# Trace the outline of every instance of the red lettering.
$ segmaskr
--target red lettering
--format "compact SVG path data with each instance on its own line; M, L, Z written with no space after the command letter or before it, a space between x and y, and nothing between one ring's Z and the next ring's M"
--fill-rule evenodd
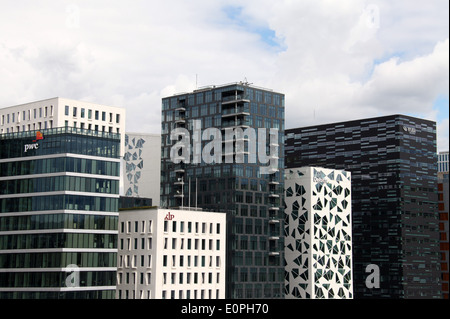
M176 217L169 212L165 217L164 220L169 221L173 220L174 217Z

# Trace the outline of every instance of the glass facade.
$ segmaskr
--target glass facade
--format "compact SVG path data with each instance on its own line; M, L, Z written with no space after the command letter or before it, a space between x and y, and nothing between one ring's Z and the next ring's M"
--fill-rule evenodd
M0 140L0 158L2 159L59 154L69 153L74 154L103 157L112 158L119 158L120 146L117 142L120 138L120 134L111 133L87 130L69 127L65 127L36 131L28 131L24 132L3 134ZM38 132L43 133L43 139L39 140L36 137ZM38 147L32 147L38 143Z
M104 161L93 159L77 158L69 156L65 157L60 157L44 159L27 160L19 161L0 162L0 177L5 177L23 175L45 174L54 173L77 173L103 175L118 176L119 168L120 164L117 162Z
M89 299L96 298L107 299L115 297L115 287L117 260L117 234L120 166L120 134L98 132L66 127L35 131L4 134L0 137L0 299Z
M352 173L352 193L354 298L439 298L439 246L437 202L437 183L436 124L433 122L401 115L383 117L286 130L286 167L317 166L336 169L343 169ZM372 264L379 266L380 272L380 289L369 289L365 284L366 278L370 273L365 272L367 266Z
M283 190L284 146L284 95L268 90L241 84L233 84L207 88L188 93L162 99L161 200L161 207L198 207L208 211L228 212L226 297L231 298L284 298L284 240L283 231L284 209L282 205ZM171 158L171 150L177 140L171 140L171 131L184 127L189 133L189 141L193 143L196 126L199 122L203 131L209 128L217 128L222 134L220 144L223 145L221 161L206 163L203 158L198 164L186 159L176 164ZM225 149L225 129L267 129L265 133L269 134L269 129L278 129L277 142L277 165L271 174L262 174L259 159L251 161L252 137L243 135L242 153L238 152L236 136L231 151ZM260 147L264 147L267 155L269 151L269 138L267 134L266 144L254 146L257 153ZM201 149L205 150L211 139L201 141ZM201 155L193 150L191 156ZM232 161L225 159L231 153Z

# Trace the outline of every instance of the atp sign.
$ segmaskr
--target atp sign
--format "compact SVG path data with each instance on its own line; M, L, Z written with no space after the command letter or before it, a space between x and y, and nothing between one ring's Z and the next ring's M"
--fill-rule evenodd
M35 150L39 149L39 143L36 143L39 141L44 139L44 138L43 134L39 131L37 132L36 133L36 139L34 139L32 144L25 144L24 147L24 153L27 153L29 149L30 150Z
M170 221L174 219L175 217L174 215L169 212L165 217L164 220L166 221Z

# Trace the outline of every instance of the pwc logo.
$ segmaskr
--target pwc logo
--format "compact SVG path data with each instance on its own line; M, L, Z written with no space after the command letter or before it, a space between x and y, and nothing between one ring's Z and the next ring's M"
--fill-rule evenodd
M37 142L44 139L43 134L39 131L37 132L36 133L36 138L37 139L33 140L33 144L25 144L24 147L24 153L27 153L29 149L30 150L37 150L39 148L39 144Z
M43 134L39 131L37 132L36 133L36 138L37 139L33 140L34 143L40 140L43 140L44 139Z
M170 221L174 219L176 217L169 212L165 217L164 220L166 221Z

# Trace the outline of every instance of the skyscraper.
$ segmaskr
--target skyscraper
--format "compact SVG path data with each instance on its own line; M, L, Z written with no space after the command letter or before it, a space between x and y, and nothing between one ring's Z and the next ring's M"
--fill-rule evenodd
M166 97L162 101L161 195L161 207L196 207L211 211L227 212L227 279L226 284L227 298L282 298L284 287L284 257L283 228L284 210L282 206L283 189L284 147L284 94L242 83L206 87L193 92Z
M317 166L349 171L352 175L353 245L354 298L440 298L439 245L439 219L437 203L437 188L436 123L429 121L401 115L374 118L306 127L286 130L286 167ZM380 271L380 288L367 287L365 282L370 273L365 273L368 265L377 265Z
M0 299L87 299L114 298L116 285L118 203L119 199L121 140L124 131L125 109L59 98L55 98L1 109L0 111Z
M93 299L114 298L117 250L117 230L120 170L120 135L115 133L89 131L75 128L65 127L45 130L0 134L0 299Z
M286 276L286 298L309 299L353 298L352 255L351 189L351 173L343 171L327 169L316 167L288 168L285 173L286 232L285 238Z
M438 201L439 217L440 245L441 278L442 290L442 299L449 299L449 221L449 166L448 151L446 152L440 152L438 155Z

